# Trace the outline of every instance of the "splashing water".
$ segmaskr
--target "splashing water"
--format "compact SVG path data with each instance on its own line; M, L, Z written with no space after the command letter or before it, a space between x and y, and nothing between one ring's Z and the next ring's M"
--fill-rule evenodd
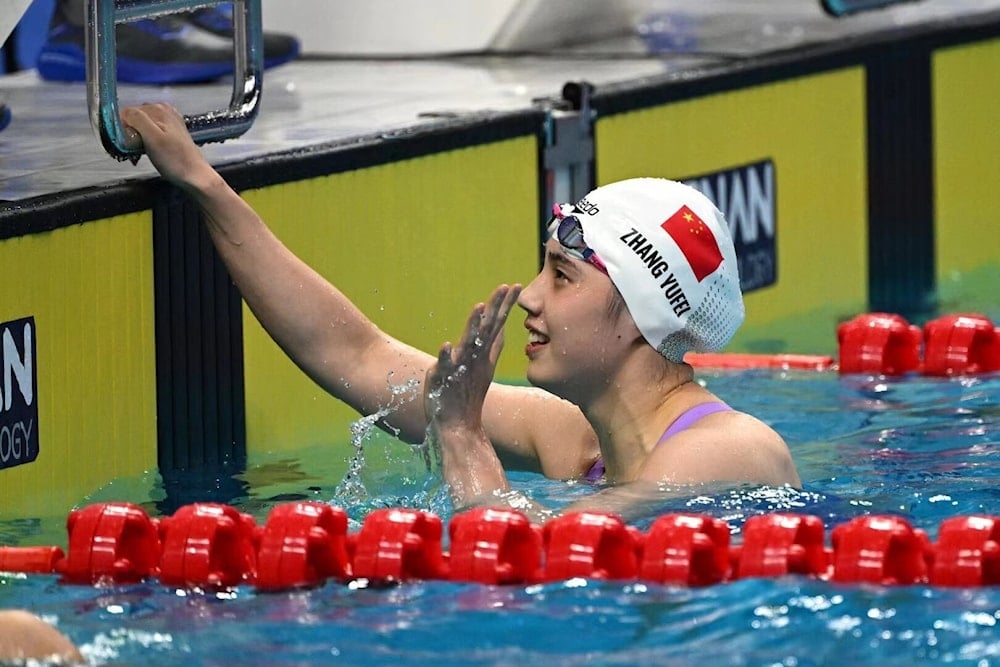
M389 405L378 409L375 413L363 416L350 424L351 442L353 453L348 463L348 470L335 491L335 497L338 501L353 504L360 504L369 500L371 495L365 486L362 474L365 467L364 444L369 442L378 430L378 424L405 404L417 398L419 382L415 378L399 385L391 384L391 373L388 384L391 395Z
M451 500L440 473L439 458L434 455L432 444L426 437L420 444L404 444L397 438L400 433L387 423L387 419L404 405L419 398L419 382L414 379L398 385L392 384L390 373L388 385L391 393L390 404L351 423L350 428L353 452L348 461L348 469L328 500L333 505L349 509L349 521L353 529L358 529L369 512L377 508L405 506L445 514L451 511ZM384 446L373 458L371 448L377 445Z

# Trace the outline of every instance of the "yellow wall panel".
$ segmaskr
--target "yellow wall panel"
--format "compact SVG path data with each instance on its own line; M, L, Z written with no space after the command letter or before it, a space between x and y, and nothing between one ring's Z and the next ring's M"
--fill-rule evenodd
M155 351L154 346L153 283L150 213L143 212L0 241L0 323L34 317L36 352L39 453L36 461L0 470L0 519L30 512L30 516L59 516L112 478L137 475L156 467Z
M996 109L997 97L1000 92L1000 39L945 49L934 54L932 66L933 90L935 177L935 241L938 283L941 290L945 311L957 303L963 308L990 309L999 314L996 292L1000 279L1000 133Z

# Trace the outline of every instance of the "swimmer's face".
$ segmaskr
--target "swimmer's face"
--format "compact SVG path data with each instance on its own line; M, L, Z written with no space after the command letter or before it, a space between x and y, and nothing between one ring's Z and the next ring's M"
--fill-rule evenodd
M544 266L538 276L522 291L518 303L527 313L525 326L528 331L528 341L524 351L529 361L526 377L531 383L571 400L584 400L588 392L607 385L608 379L620 365L630 343L638 337L638 331L626 309L610 312L608 305L615 296L613 285L607 275L589 262L571 257L554 238L546 242Z

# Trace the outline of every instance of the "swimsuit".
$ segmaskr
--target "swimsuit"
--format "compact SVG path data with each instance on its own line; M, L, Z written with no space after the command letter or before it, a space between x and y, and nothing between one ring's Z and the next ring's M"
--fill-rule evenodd
M657 443L657 446L670 437L688 428L703 417L719 412L733 409L723 402L710 402L697 405L682 413L674 422L670 424ZM603 458L599 457L594 463L583 479L589 481L596 481L603 477L605 470Z

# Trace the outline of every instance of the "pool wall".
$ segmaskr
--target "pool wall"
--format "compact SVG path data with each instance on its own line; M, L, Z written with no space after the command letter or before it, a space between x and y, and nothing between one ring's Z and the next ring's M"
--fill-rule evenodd
M1000 39L989 39L960 45L935 50L932 57L933 105L934 249L937 288L942 309L988 311L995 320L1000 314L996 293L1000 280L1000 189L1000 130L996 120L995 100L1000 91Z
M638 174L681 178L716 191L735 226L746 266L748 321L730 350L833 353L835 325L863 310L888 310L918 320L936 311L996 309L995 286L1000 278L1000 188L1000 138L992 105L1000 86L1000 15L984 20L911 28L850 42L804 48L703 71L690 71L602 87L592 95L590 176L596 184ZM329 441L343 444L353 415L304 378L256 324L226 276L189 201L155 178L45 197L0 208L0 325L13 342L3 348L11 407L0 413L0 516L62 514L107 481L157 468L166 480L186 470L238 472L249 456ZM426 350L456 335L470 308L500 280L529 281L538 268L541 227L556 178L546 164L558 91L550 102L518 112L451 117L413 129L265 156L219 167L291 248L342 288L385 329ZM523 377L516 321L498 375L511 381Z
M659 175L706 185L730 221L740 254L761 260L740 267L747 298L747 321L730 348L758 352L835 352L835 324L863 310L896 312L918 323L939 311L972 310L998 316L995 287L1000 281L1000 191L995 186L1000 176L1000 136L990 106L1000 87L1000 44L995 25L945 24L924 30L892 32L874 40L791 54L707 76L657 82L627 82L595 95L598 184L638 175ZM756 177L765 195L754 199L749 189ZM769 180L758 176L764 164Z
M0 241L0 303L3 343L0 413L0 456L7 467L0 469L0 515L16 516L25 511L64 511L84 489L94 489L112 478L139 474L156 465L156 381L151 221L149 212L138 212ZM15 374L14 368L34 371Z

